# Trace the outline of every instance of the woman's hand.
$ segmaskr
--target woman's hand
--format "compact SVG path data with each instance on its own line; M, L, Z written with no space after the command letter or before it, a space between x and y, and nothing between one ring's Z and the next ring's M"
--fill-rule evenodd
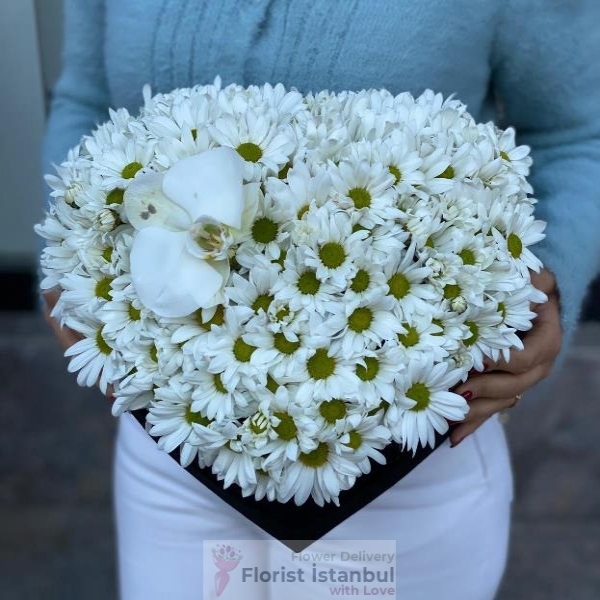
M450 437L451 445L455 446L467 436L473 432L493 414L515 406L522 394L550 374L561 347L562 333L560 321L558 293L554 276L545 268L538 274L532 273L531 279L534 286L544 292L548 297L548 302L531 306L536 315L532 328L522 338L524 349L511 351L509 363L502 360L496 362L486 361L486 372L474 375L453 391L465 397L470 406L470 410L465 420L460 422L452 432Z

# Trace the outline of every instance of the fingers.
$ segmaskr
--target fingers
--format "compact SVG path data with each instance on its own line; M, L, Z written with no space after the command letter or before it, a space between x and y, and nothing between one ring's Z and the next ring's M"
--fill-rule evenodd
M539 289L547 295L556 294L557 292L556 281L552 272L544 268L538 274L532 271L530 272L531 278L531 282L535 288Z
M465 420L459 423L453 430L450 436L451 447L454 447L479 427L489 418L495 413L512 408L518 403L518 399L515 395L511 397L499 399L495 398L479 398L469 402L469 412Z
M462 395L469 401L472 399L483 399L485 398L497 400L505 398L514 398L536 384L544 378L545 374L545 366L538 365L527 371L520 374L507 373L496 371L482 375L476 376L469 379L454 390L458 394ZM501 407L496 410L502 410Z

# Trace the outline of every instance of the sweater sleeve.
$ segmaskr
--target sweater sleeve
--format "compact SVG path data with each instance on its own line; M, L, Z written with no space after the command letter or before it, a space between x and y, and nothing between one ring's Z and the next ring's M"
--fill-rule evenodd
M506 125L515 126L519 143L530 145L534 162L530 179L537 201L536 215L547 222L546 239L532 248L548 269L554 273L558 283L565 348L575 328L587 288L600 266L600 61L600 3L596 0L507 0L498 29L493 60L493 85L505 112Z
M61 163L66 157L68 149L77 144L82 135L90 132L95 126L108 118L109 95L107 87L104 66L104 0L64 0L62 72L52 94L49 117L42 149L42 162L45 173L53 172L52 165Z

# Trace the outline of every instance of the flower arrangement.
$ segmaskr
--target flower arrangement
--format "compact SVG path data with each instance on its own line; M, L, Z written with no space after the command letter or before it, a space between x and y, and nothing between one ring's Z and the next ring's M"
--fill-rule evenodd
M473 369L482 370L484 356L496 359L523 345L517 333L530 328L534 315L529 304L545 299L531 284L529 273L542 265L528 247L543 238L544 223L536 219L527 177L531 161L527 147L515 145L514 131L475 122L461 102L428 91L417 97L380 90L302 95L278 85L222 87L218 79L213 84L154 95L144 89L145 104L137 118L122 109L110 112L110 120L84 139L48 179L54 197L45 220L36 230L48 243L42 255L43 290L62 290L52 315L83 337L65 353L80 385L114 386L113 414L147 408L147 430L167 453L179 448L181 465L209 466L225 487L238 483L244 496L301 504L311 497L318 505L334 501L376 462L385 462L381 449L394 442L409 452L434 443L435 434L448 431L448 420L462 420L469 410L465 399L449 391Z

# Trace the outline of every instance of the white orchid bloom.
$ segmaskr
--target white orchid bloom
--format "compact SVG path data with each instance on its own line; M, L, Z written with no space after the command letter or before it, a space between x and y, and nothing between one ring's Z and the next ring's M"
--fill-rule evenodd
M207 308L220 302L222 289L229 275L229 253L232 243L252 224L258 203L258 184L243 184L244 161L232 148L220 147L180 160L164 173L145 173L135 178L124 193L124 207L127 218L137 232L133 240L130 257L131 276L137 295L144 306L163 317L183 317L200 308Z

